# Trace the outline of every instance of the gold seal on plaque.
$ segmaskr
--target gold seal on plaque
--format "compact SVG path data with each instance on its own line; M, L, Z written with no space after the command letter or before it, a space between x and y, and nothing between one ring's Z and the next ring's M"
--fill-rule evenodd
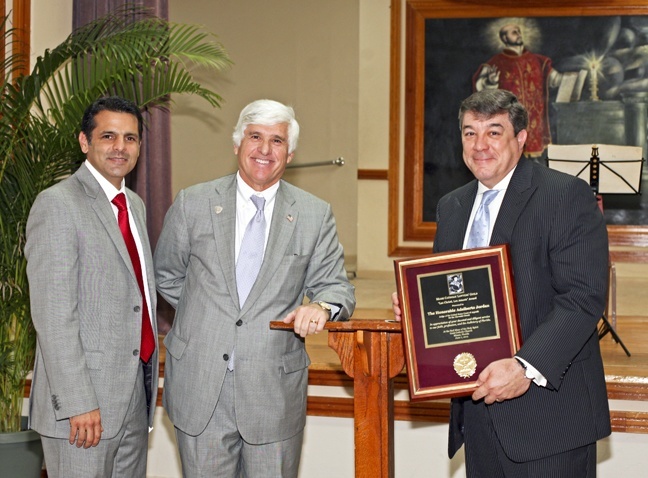
M476 371L477 363L475 357L471 353L465 352L458 355L454 358L453 365L454 369L459 376L463 378L468 378L472 376Z

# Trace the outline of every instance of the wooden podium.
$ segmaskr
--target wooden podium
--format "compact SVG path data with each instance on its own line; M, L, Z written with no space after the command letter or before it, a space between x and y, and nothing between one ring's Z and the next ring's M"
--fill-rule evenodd
M328 345L338 353L344 372L354 379L355 476L365 478L394 478L394 407L393 378L402 371L404 364L403 345L401 335L401 324L393 321L356 319L343 322L328 322L325 327L328 332ZM270 324L272 329L293 330L293 325L277 321Z

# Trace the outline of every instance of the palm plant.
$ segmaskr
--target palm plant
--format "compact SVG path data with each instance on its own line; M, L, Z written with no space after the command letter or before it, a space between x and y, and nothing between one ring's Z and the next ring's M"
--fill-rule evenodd
M120 95L133 101L143 109L168 106L170 95L184 93L198 95L215 107L219 106L221 99L216 93L201 86L192 75L193 68L223 69L231 63L222 46L197 26L171 23L149 15L143 10L127 6L72 33L62 44L38 57L31 73L12 81L10 73L22 62L18 56L7 56L4 66L5 75L0 96L0 432L19 431L26 376L32 368L35 350L35 333L31 320L25 256L23 252L26 221L32 204L37 194L75 171L83 159L75 134L85 107L98 97L108 94ZM4 43L12 43L14 32L7 29Z

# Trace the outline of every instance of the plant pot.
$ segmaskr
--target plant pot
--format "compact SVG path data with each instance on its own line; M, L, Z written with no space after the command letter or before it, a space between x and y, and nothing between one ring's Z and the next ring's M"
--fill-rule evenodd
M23 431L8 433L0 433L0 476L4 477L19 478L39 478L41 474L43 462L43 452L39 433L32 430L25 430ZM26 428L26 419L23 419L23 428Z

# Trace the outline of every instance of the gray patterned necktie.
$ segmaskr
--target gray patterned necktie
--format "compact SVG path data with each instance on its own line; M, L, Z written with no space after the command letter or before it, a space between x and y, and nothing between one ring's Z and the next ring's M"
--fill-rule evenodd
M255 281L262 264L264 253L266 223L264 211L265 199L260 196L252 195L251 199L258 210L247 226L242 241L236 266L236 277L240 308L244 304Z
M489 204L497 197L498 190L486 190L483 194L482 199L474 218L467 242L466 249L488 246L489 242L490 220Z

